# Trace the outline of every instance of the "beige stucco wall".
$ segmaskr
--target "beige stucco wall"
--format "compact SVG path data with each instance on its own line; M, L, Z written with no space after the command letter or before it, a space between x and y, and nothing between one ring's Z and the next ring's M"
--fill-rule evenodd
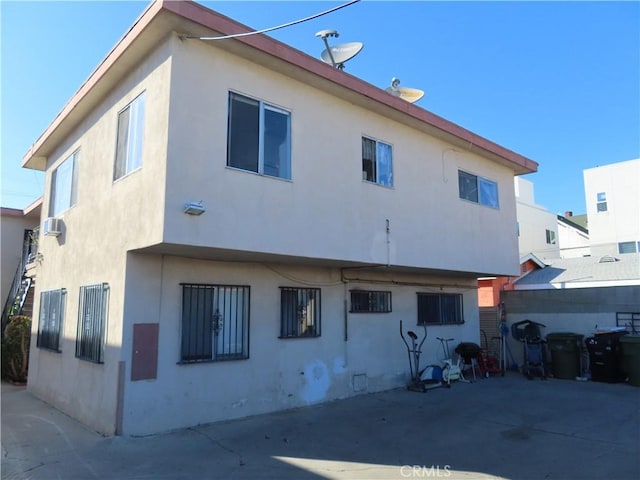
M176 41L172 75L170 138L168 152L165 242L351 261L489 273L516 274L518 267L513 172L505 167L421 133L416 130L339 99L292 78L241 59L206 43ZM291 111L292 153L292 181L284 181L226 167L228 95L232 90ZM393 145L394 188L363 182L361 168L361 136L377 139ZM496 210L459 199L458 168L498 182L500 209ZM207 213L195 218L182 214L182 205L189 200L203 200ZM390 222L390 255L386 255L386 219Z
M141 434L312 403L403 385L408 373L406 350L397 330L401 318L414 330L417 313L416 291L458 291L464 294L465 325L434 328L424 346L424 362L434 361L438 347L436 335L478 342L477 294L473 274L444 278L443 274L385 277L393 294L394 313L386 315L349 315L349 341L344 341L344 288L338 269L305 266L269 268L262 264L220 262L127 252L155 245L159 251L168 244L282 254L297 257L425 268L446 271L516 274L519 269L512 170L322 92L296 80L238 58L199 41L181 41L174 34L117 86L48 159L44 211L48 210L52 170L79 147L78 204L61 215L65 228L61 237L41 237L42 262L38 269L38 290L68 289L61 355L34 348L38 322L34 321L29 390L100 432L114 434L121 418L125 434ZM251 288L251 356L249 360L197 365L179 365L181 282L250 284ZM230 89L292 111L292 181L282 181L226 167L227 103ZM80 286L108 282L110 293L104 365L97 365L74 358ZM297 279L322 287L322 337L315 339L279 340L279 286L296 286ZM146 94L145 130L142 168L113 183L117 113L144 90ZM158 379L130 382L133 324L160 323ZM365 135L394 145L394 188L387 188L361 181L361 137ZM458 199L458 168L498 182L500 208L496 210ZM183 204L202 199L208 212L198 218L183 214ZM119 365L124 364L124 403L118 404ZM386 219L390 227L387 249Z
M474 279L467 279L378 273L366 275L357 271L348 272L352 278L378 279L375 284L354 281L343 284L339 269L279 265L206 261L169 256L129 254L127 265L127 296L125 302L125 317L127 324L159 322L158 370L156 379L131 382L131 326L125 332L126 383L125 388L124 433L138 435L299 406L402 386L409 377L407 352L399 334L399 321L404 320L404 330L415 330L422 338L423 330L417 327L417 292L445 291L463 294L465 325L429 327L428 338L423 347L422 362L425 366L442 358L436 336L454 337L457 341L478 341L477 292ZM250 358L246 360L180 365L182 282L190 283L250 285ZM317 338L280 339L280 286L321 287L322 308L321 336ZM348 341L344 341L345 297L350 289L357 288L392 291L393 312L386 314L347 314ZM443 287L454 282L460 286Z
M129 249L159 242L162 232L170 75L171 44L164 42L118 85L57 149L48 159L43 210L45 218L49 206L52 170L78 149L77 204L60 215L64 223L63 233L60 237L40 236L40 247L43 257L37 271L36 312L39 306L39 291L63 288L67 290L66 309L63 328L62 355L35 348L38 322L34 322L28 387L34 393L99 431L110 434L115 431L118 362L121 358L122 326L125 266L125 252ZM104 364L100 365L76 359L74 355L78 312L79 287L107 282L110 288ZM113 177L118 112L143 91L146 95L145 123L142 168L114 182Z

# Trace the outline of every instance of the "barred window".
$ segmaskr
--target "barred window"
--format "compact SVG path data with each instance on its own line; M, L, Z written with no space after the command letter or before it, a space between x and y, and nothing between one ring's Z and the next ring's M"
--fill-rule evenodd
M316 288L281 287L281 329L280 338L317 337L321 335L321 290Z
M461 294L431 293L418 293L418 325L429 324L455 324L464 323L462 296Z
M75 357L95 363L103 363L104 359L104 349L109 287L106 283L87 286L80 287L76 344Z
M39 320L37 338L37 347L54 351L60 352L60 337L64 316L64 310L66 299L66 289L59 289L57 290L45 291L41 292L40 297Z
M351 290L351 313L389 313L392 311L391 304L391 292L387 291L373 291Z
M182 363L244 359L249 358L249 321L250 287L246 286L216 285L182 284L183 290L181 357Z

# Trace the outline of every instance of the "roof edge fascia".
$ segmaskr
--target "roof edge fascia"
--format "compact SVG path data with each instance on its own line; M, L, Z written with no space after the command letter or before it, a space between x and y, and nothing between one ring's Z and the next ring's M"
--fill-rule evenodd
M333 67L264 34L239 37L234 40L318 77L323 80L331 82L358 95L365 97L382 106L389 108L450 138L472 151L479 150L503 161L518 175L537 172L538 163L424 109L398 98L363 80ZM150 4L76 92L24 156L21 166L44 171L46 167L46 158L41 150L44 144L124 53L134 43L144 29L163 11L169 12L186 20L210 30L217 31L224 35L228 34L248 32L252 29L197 3L189 1L157 0Z

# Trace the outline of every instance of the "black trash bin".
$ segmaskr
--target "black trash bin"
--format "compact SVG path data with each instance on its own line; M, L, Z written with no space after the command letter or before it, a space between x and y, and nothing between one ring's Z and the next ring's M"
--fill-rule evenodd
M583 335L565 332L549 333L546 338L549 351L551 352L553 377L561 379L575 379L582 375L580 361L583 337Z
M629 332L623 331L606 331L604 332L598 332L592 337L587 338L585 342L589 355L590 371L592 380L596 381L612 383L621 382L626 379L626 374L624 370L622 350L620 339Z
M640 335L627 335L620 338L620 340L622 349L623 361L630 385L636 386L640 386Z

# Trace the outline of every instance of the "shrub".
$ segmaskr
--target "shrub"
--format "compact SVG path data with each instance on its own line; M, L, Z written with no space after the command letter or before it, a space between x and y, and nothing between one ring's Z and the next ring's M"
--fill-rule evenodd
M31 318L23 315L17 315L6 325L4 337L2 341L2 378L17 383L23 383L27 381L29 351L31 334Z

